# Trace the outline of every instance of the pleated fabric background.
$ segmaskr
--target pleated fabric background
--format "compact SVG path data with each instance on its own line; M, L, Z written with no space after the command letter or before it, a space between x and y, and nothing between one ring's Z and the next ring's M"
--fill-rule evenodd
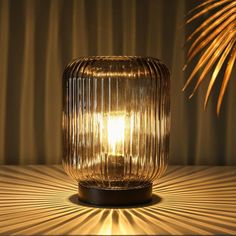
M184 93L180 92L189 72L182 72L186 59L186 50L183 46L186 34L195 28L194 24L187 27L183 26L185 14L200 1L190 0L30 0L0 0L0 164L55 164L61 162L61 79L64 68L70 60L79 56L96 55L137 55L157 57L163 60L168 66L171 71L171 103L172 117L170 159L170 164L227 165L236 165L236 149L235 142L236 138L235 73L226 92L220 117L216 117L216 102L220 83L216 86L206 111L203 110L203 101L207 83L206 81L201 88L192 99L188 100L189 90Z

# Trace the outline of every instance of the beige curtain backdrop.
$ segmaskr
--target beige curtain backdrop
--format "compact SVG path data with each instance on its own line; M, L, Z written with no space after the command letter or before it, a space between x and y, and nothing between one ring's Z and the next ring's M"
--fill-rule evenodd
M63 0L0 0L0 164L48 164L61 163L61 77L65 66L71 59L79 56L96 55L137 55L157 57L163 60L172 72L171 97L172 122L171 133L170 164L232 165L236 164L236 108L235 103L236 93L235 75L229 85L223 104L223 108L219 118L216 117L215 108L220 84L216 85L215 90L206 111L203 111L203 100L207 84L206 82L190 101L187 97L191 90L182 94L181 89L189 71L183 73L182 68L186 59L186 51L183 47L186 34L193 29L194 25L187 27L182 27L186 12L199 2L195 0Z

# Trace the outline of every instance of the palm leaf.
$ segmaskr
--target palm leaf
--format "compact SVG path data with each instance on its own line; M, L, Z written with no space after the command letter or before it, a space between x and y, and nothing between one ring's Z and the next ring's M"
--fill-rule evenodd
M236 41L232 41L227 47L222 55L215 68L210 81L208 87L207 92L204 103L204 109L206 108L209 97L210 94L212 89L217 76L227 56L231 50L235 42Z
M194 95L199 86L209 73L213 70L207 91L204 104L204 108L206 107L214 84L222 68L223 64L227 63L219 94L217 105L217 114L219 114L224 94L231 76L236 57L236 0L205 0L188 13L188 18L186 21L187 24L191 23L195 20L207 14L208 18L203 21L187 38L186 43L191 43L188 50L187 57L187 64L184 68L199 54L199 58L195 66L183 88L184 91L200 72L200 75L197 80L190 98Z
M236 56L236 46L234 46L234 48L232 52L229 60L228 63L225 73L221 88L217 104L217 114L219 114L222 101L223 97L223 96L225 92L226 87L230 78L230 77L235 60Z

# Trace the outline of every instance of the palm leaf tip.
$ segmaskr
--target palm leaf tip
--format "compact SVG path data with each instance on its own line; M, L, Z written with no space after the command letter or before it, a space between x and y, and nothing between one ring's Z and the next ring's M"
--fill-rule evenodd
M193 31L187 39L191 44L188 50L187 57L187 65L191 62L194 57L199 56L199 58L195 67L186 82L182 90L183 91L188 87L190 82L196 80L197 75L199 75L195 86L190 98L191 98L200 85L206 78L209 73L213 70L209 83L204 102L204 111L208 103L211 92L216 81L222 79L222 83L218 98L216 111L219 116L221 106L226 89L226 88L231 77L236 58L236 0L223 0L219 1L211 0L205 0L205 2L201 3L189 13L189 19L185 22L188 24L199 18L207 14L207 18ZM226 67L223 78L220 78L219 73L223 68L223 64L227 64Z
M222 83L218 100L217 105L217 114L219 115L221 107L221 106L225 92L227 86L231 75L234 64L236 57L236 46L235 43L229 59L228 62L227 67L225 71L224 78Z

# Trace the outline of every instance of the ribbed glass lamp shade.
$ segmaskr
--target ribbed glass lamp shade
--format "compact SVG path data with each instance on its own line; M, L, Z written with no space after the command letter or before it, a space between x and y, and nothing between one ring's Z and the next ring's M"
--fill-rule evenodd
M79 200L100 205L125 205L151 201L152 182L166 171L169 149L170 117L170 80L169 72L166 66L155 58L149 58L126 56L103 56L99 57L89 57L79 58L73 61L66 67L63 77L63 117L62 121L63 129L63 166L68 175L79 182Z

